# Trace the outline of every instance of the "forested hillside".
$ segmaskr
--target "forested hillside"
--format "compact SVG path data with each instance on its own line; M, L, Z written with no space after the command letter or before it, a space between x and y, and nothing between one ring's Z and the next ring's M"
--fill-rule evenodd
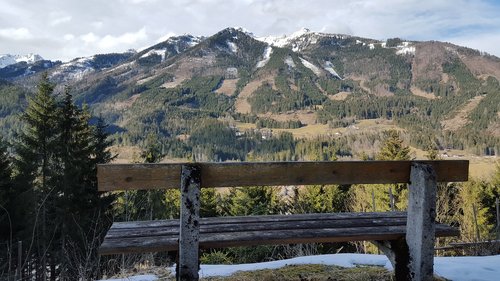
M321 123L331 129L355 126L362 120L388 120L403 131L412 146L424 150L431 148L464 150L475 155L497 155L500 147L500 85L500 59L477 51L441 42L410 42L397 38L381 41L344 35L328 34L305 31L285 39L257 38L243 30L228 28L208 38L189 36L174 37L138 53L110 54L77 59L67 63L46 64L50 80L59 83L56 93L64 92L62 85L70 86L78 104L87 104L90 111L110 124L109 130L116 145L141 146L149 133L157 134L164 144L162 148L168 157L184 157L211 160L233 160L258 159L260 144L280 137L275 129L312 128ZM5 138L10 139L14 130L21 128L16 116L26 105L26 97L34 91L39 71L30 71L14 77L10 74L0 76L12 82L2 82L0 86L0 127ZM189 137L200 133L210 143L219 141L218 133L225 128L234 139L233 146L221 145L216 149L210 149ZM339 134L332 136L320 130L312 135L320 137L335 138L338 143L350 144L348 137ZM348 145L341 148L339 156L363 154ZM280 155L273 158L302 159L300 155L286 156ZM377 138L380 133L370 132L373 136L361 138Z
M107 126L101 118L93 116L87 105L79 106L72 97L82 94L68 88L59 93L47 75L43 75L37 85L35 94L10 83L3 84L7 99L20 102L17 106L3 107L14 119L15 131L8 140L0 140L0 225L7 226L0 229L0 278L9 278L20 274L27 279L93 280L103 275L112 275L124 268L132 268L139 264L163 264L174 260L168 253L98 257L97 249L112 221L147 220L179 217L180 190L133 191L106 193L97 193L96 164L111 162L115 156L108 149L114 140L122 143L135 141L140 147L140 153L133 161L143 163L157 163L166 158L177 157L192 161L261 160L284 161L305 160L334 161L341 157L369 160L408 160L412 158L408 141L403 138L404 132L395 129L333 136L324 135L311 138L295 138L287 129L305 126L300 122L280 121L251 114L224 115L231 103L225 95L216 100L206 90L216 88L223 78L215 76L188 80L180 87L168 89L170 100L152 90L142 92L162 106L152 110L166 123L159 123L148 114L146 100L138 99L131 107L146 103L135 110L143 109L142 129L137 129L135 140L123 128ZM323 186L305 186L232 188L219 192L212 189L203 189L202 196L201 216L222 216L326 212L406 210L407 194L406 185L327 185ZM497 166L493 179L486 181L473 178L468 182L438 185L437 220L459 227L461 232L460 242L494 239L498 234L495 213L495 200L500 197L500 166ZM202 263L235 263L252 262L321 253L342 252L374 252L375 248L366 243L323 243L325 244L246 247L218 249L202 252ZM256 130L240 131L236 126L235 116L246 124L255 123ZM332 126L355 126L356 120L352 118L339 118ZM436 159L440 157L435 147L427 150L427 159ZM353 148L374 147L378 150L371 154ZM266 127L281 128L278 135ZM437 245L445 245L452 240L440 240ZM485 253L495 253L495 249L484 248ZM107 133L111 129L115 131L114 136Z

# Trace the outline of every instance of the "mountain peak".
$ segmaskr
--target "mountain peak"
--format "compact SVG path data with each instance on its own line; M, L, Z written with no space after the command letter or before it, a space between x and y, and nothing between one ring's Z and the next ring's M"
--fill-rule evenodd
M285 34L280 36L271 36L256 38L258 40L266 43L272 46L279 47L292 47L295 51L299 49L297 42L305 37L305 36L310 37L310 35L318 35L313 37L321 36L322 34L315 32L311 32L311 30L304 27L288 35ZM312 40L312 44L316 42L316 40ZM311 40L304 39L305 41L309 42Z
M30 54L21 55L1 54L0 55L0 68L6 67L6 66L17 63L22 62L31 63L42 60L44 59L41 56L37 54L29 53Z

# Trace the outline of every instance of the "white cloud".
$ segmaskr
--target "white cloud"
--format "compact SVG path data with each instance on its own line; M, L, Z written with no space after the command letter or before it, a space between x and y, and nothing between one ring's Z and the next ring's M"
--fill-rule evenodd
M347 34L376 39L396 37L412 40L445 40L479 49L500 56L500 49L495 47L493 42L498 42L496 31L500 29L500 5L490 0L348 0L317 0L313 1L295 0L173 0L166 1L150 0L74 0L56 1L50 0L24 1L0 0L0 51L16 53L36 52L47 58L70 60L72 55L83 56L106 52L122 52L130 48L150 46L174 34L186 34L209 36L227 27L242 26L258 36L289 34L303 27L316 31ZM47 14L38 12L42 10L53 11ZM37 43L27 43L27 39ZM15 22L17 26L7 25Z
M65 39L63 40L70 41L72 40L76 37L72 34L65 34L63 38Z
M126 46L130 46L142 41L148 38L145 26L136 32L128 32L118 36L108 35L104 36L103 38L99 40L98 45L102 48L106 50L110 50L116 47L121 46L121 47Z
M64 23L70 22L72 18L71 16L64 16L62 17L56 18L50 21L49 25L53 27Z
M0 29L0 36L3 37L14 40L24 40L33 38L33 36L30 31L29 29L23 27L21 28L6 28Z
M499 47L500 45L500 31L495 32L478 34L470 36L471 35L466 35L458 37L449 38L445 38L445 42L446 41L462 46L466 46L471 48L480 50L500 57Z
M84 35L80 36L80 39L86 44L91 44L97 42L99 39L98 35L97 37L93 32L91 32Z
M165 41L169 38L175 36L176 36L176 34L172 32L168 32L166 35L162 36L156 40L156 43L159 43Z

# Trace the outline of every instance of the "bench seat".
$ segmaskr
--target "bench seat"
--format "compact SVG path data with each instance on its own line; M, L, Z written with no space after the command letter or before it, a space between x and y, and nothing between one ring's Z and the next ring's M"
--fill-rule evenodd
M375 213L329 213L281 215L245 216L201 218L199 222L200 226L200 235L199 242L200 248L219 248L237 246L243 246L277 244L294 244L303 243L393 240L404 238L406 233L407 212L377 212ZM115 222L108 232L99 250L100 255L128 253L138 253L164 251L177 251L179 242L179 219L165 220L122 222ZM436 223L435 237L459 236L458 229L447 225Z

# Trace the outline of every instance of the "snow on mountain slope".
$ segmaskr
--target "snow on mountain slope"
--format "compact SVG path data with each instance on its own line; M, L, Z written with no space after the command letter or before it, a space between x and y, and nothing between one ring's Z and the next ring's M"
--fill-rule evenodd
M274 36L261 37L255 38L258 40L266 43L273 46L280 47L284 47L288 45L294 40L302 36L310 33L310 30L306 28L303 28L295 32L290 35Z
M6 67L6 66L17 63L22 62L32 63L38 61L43 60L43 59L40 55L31 53L30 54L22 55L14 55L6 54L0 55L0 68Z
M295 63L292 57L291 56L287 56L289 57L286 57L284 61L289 67L294 68L296 67Z
M232 51L230 52L236 53L238 52L238 48L236 44L234 42L228 41L227 40L227 44L229 48Z
M260 68L265 66L270 59L272 52L272 48L273 47L269 46L265 49L263 56L263 59L257 63L256 68Z
M141 56L140 58L144 58L148 57L152 55L157 55L161 56L161 61L163 62L165 59L165 55L166 49L153 49L142 55ZM177 51L179 54L178 48Z
M301 57L299 57L299 58L304 66L308 68L314 73L319 76L320 74L321 76L321 70L313 64Z
M75 59L69 62L62 64L57 70L52 73L51 77L56 77L60 76L70 80L75 79L81 79L84 75L89 73L95 70L91 63L95 57L93 56L89 57L86 57Z
M397 49L396 53L398 54L407 55L405 54L410 54L414 55L415 53L415 46L413 46L409 43L411 42L403 42L402 44L397 46L396 49Z
M334 76L337 77L337 78L342 80L342 79L338 73L334 70L334 66L330 61L326 61L324 67L324 69Z
M303 28L289 35L274 36L260 37L256 37L255 39L273 46L282 48L285 47L291 48L295 52L299 52L303 50L307 47L314 44L318 43L321 38L328 37L332 37L340 39L344 39L349 36L343 35L329 34L318 32L311 32L308 28Z

